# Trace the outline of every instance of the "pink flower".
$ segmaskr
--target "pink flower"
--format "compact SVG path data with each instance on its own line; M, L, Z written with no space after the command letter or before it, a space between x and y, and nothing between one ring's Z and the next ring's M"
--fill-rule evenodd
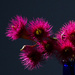
M52 28L50 24L49 26L49 23L43 19L42 18L38 18L29 22L30 23L28 29L28 30L30 33L30 35L34 41L35 40L42 41L44 39L42 38L46 38L50 36L51 36L51 32L50 34Z
M38 43L40 47L41 49L42 47L42 53L47 55L47 57L52 55L52 54L56 52L57 49L61 49L58 47L60 47L57 40L56 40L52 38L50 38L43 40L40 44L38 41Z
M71 42L68 40L65 42L61 43L61 48L57 56L58 56L58 58L61 62L66 61L66 62L73 58L73 57L75 54L75 49Z
M57 35L56 33L56 37L60 40L59 41L63 42L62 41L70 40L75 47L75 22L73 21L69 21L69 23L65 24L60 30L58 33Z
M35 68L36 70L37 66L39 68L41 66L40 63L42 60L43 59L42 54L39 49L38 51L37 48L34 46L24 45L20 54L20 58L22 63L25 67L25 69L28 68L29 70L33 70Z
M13 18L11 21L11 23L9 23L9 25L7 29L6 36L9 37L11 38L9 39L15 40L19 38L28 38L28 33L25 27L27 24L27 18L23 18L20 16L16 16L14 20Z

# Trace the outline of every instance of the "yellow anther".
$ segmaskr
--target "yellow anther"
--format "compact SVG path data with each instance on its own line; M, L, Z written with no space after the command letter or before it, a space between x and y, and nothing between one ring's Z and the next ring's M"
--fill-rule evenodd
M29 58L30 60L32 59L30 58Z
M67 49L64 51L67 52L69 50Z
M74 37L75 35L74 34L70 36Z
M13 24L12 27L14 28Z
M75 57L74 53L72 56L73 57Z
M50 45L51 44L46 44L46 48L48 48Z
M71 62L73 59L74 58L71 58Z
M43 32L39 29L37 29L36 32L37 35L39 35Z

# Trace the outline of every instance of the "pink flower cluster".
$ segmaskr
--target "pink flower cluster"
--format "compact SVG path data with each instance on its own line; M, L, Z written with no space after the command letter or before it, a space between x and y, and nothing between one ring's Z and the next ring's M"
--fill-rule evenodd
M73 21L69 21L69 23L64 25L56 35L55 33L56 37L52 37L52 30L51 30L53 26L52 26L47 22L49 21L46 21L42 18L37 18L32 20L28 22L27 23L27 18L22 18L22 16L18 16L18 15L13 19L11 20L11 24L10 22L6 32L6 36L13 40L15 40L21 38L31 40L35 42L37 44L33 45L24 45L20 51L21 51L20 56L19 54L21 61L21 62L25 67L26 68L30 69L28 70L33 70L35 67L35 70L38 66L38 69L41 65L42 67L41 63L49 58L51 58L52 55L55 54L58 60L62 61L60 62L74 61L75 59L75 22Z
M56 35L56 38L59 40L60 44L60 50L58 51L59 53L57 57L61 62L63 62L74 61L75 59L75 22L73 21L69 21L69 23L66 23L60 30Z

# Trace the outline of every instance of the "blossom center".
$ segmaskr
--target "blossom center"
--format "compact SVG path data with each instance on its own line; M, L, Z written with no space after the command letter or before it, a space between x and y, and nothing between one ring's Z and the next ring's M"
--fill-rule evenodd
M53 45L50 43L49 43L45 45L45 48L48 53L52 52L53 48Z
M72 56L73 51L71 47L66 47L64 48L62 54L63 52L64 57L68 56Z
M36 35L41 35L42 33L42 29L37 29L36 31Z
M71 33L71 37L74 38L75 38L75 33Z
M46 44L46 45L47 50L50 46L50 44Z
M35 37L39 38L43 37L44 31L43 29L39 28L40 29L36 29L36 31L34 33Z
M36 52L32 52L32 53L28 55L29 59L36 62L40 60L41 58L41 54L39 52L35 51Z
M31 60L36 60L37 56L36 58L36 54L32 54L30 57Z
M70 34L69 38L71 42L75 45L75 32L74 32Z

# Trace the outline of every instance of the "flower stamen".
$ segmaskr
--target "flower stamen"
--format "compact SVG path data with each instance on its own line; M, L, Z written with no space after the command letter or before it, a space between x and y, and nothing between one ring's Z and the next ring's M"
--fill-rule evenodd
M47 53L51 53L53 49L53 45L51 43L47 43L45 46L45 49Z
M72 56L73 51L71 47L65 47L63 50L63 55L69 57L67 56Z
M37 29L36 31L36 35L41 35L42 34L42 30L41 29Z
M11 27L14 28L13 24Z

